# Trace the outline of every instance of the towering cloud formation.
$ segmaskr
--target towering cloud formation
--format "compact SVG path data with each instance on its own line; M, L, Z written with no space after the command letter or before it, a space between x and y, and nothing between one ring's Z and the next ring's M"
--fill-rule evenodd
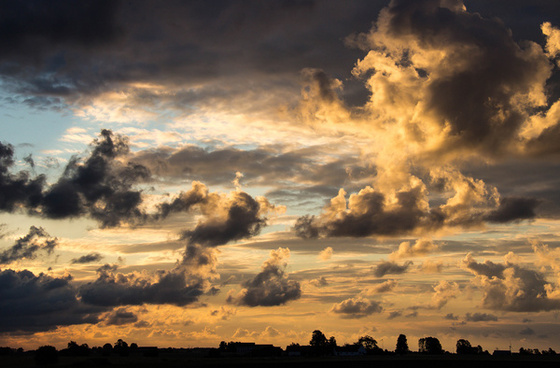
M547 85L552 69L551 57L556 54L556 30L549 24L542 27L548 37L547 52L533 42L515 42L510 31L499 21L468 12L460 0L429 0L421 1L395 0L383 9L370 32L348 38L348 43L367 51L367 55L357 62L353 72L356 77L363 78L371 95L357 119L347 116L355 125L338 123L339 129L361 129L361 134L370 137L371 145L365 149L378 171L373 184L348 197L342 188L318 216L304 216L296 221L295 230L300 237L335 236L350 236L354 237L423 234L445 227L467 227L534 219L539 199L521 196L501 197L497 188L461 173L459 164L472 160L499 160L507 156L532 156L552 153L551 143L560 127L557 119L547 117L556 113L557 103L548 106ZM317 81L316 102L333 107L335 83L315 72L314 77ZM335 115L339 116L345 107L339 103ZM535 115L537 109L549 112Z
M289 248L279 248L275 251L271 251L271 257L263 264L261 272L252 279L243 283L244 288L235 296L229 295L228 302L240 305L244 305L252 307L259 306L274 306L284 304L292 300L298 300L301 296L301 288L299 282L289 278L285 271L288 263L284 260L290 256Z

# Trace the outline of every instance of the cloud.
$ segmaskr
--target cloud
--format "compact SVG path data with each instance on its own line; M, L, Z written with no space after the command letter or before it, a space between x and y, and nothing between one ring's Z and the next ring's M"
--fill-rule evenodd
M399 263L387 261L381 261L373 270L373 272L376 277L382 277L388 274L404 274L413 263L409 260L402 265L397 264Z
M411 247L410 242L403 242L399 245L398 250L390 254L389 257L391 259L398 259L415 257L425 255L439 249L438 245L434 244L431 240L425 239L418 239Z
M50 255L58 244L58 238L51 238L49 234L41 227L31 226L27 235L17 239L14 245L0 253L0 264L6 264L23 259L34 259L39 252L45 252Z
M400 317L402 316L402 312L400 311L392 311L394 312L390 312L387 318L389 320Z
M480 313L477 312L472 314L468 312L465 316L465 320L469 322L483 322L494 321L498 321L498 317L492 314Z
M532 219L536 217L535 210L536 207L540 202L534 198L506 197L500 200L500 204L498 208L491 212L486 216L486 220L490 222L505 223L513 221L520 221L526 219Z
M76 292L69 282L71 278L57 278L42 274L36 275L27 270L19 271L5 269L0 272L0 329L4 332L10 333L48 331L61 326L90 323L98 323L100 314L105 309L87 305L76 297Z
M131 163L123 164L118 159L128 154L129 150L127 138L119 135L115 135L109 130L103 129L99 139L94 140L90 156L82 163L79 158L74 157L65 168L64 175L52 186L45 193L42 202L42 216L56 219L78 217L86 214L100 223L101 227L112 227L117 226L124 222L140 222L145 220L145 215L140 208L142 201L141 192L133 189L133 185L149 178L150 174L146 168L140 165Z
M317 287L321 287L328 286L329 284L328 280L323 276L320 277L315 279L310 280L309 283L314 286Z
M535 334L535 331L532 329L528 327L520 331L519 332L520 335L530 336Z
M471 282L483 290L482 306L489 309L518 312L529 312L544 311L560 309L560 300L549 298L547 291L551 289L551 285L545 280L544 275L536 271L524 268L509 261L511 254L505 257L504 265L500 265L487 261L483 263L478 263L472 259L472 255L468 254L463 261L461 265L477 276Z
M368 288L368 292L379 293L384 293L392 291L398 285L398 281L394 280L387 280L383 282L369 289Z
M14 166L14 149L12 145L0 143L0 194L0 211L12 212L22 207L28 209L36 208L40 203L42 196L42 192L46 179L44 175L40 175L33 179L30 178L30 174L25 171L21 171L16 174L10 173L10 168Z
M210 315L214 317L218 317L221 320L227 320L231 319L231 317L235 316L237 312L237 310L233 308L229 308L222 306L220 308L215 310L211 311Z
M333 251L332 247L326 247L326 248L322 250L319 254L319 259L323 261L327 261L327 260L331 259L332 255L333 255Z
M254 278L243 283L243 288L236 296L230 295L227 300L230 304L231 303L253 307L258 306L271 306L282 305L292 300L298 300L301 296L301 288L299 282L289 278L285 271L287 264L286 260L290 254L289 249L285 248L279 248L271 253L271 257L263 264L261 272L257 274Z
M192 244L195 243L207 246L216 246L225 244L231 241L249 238L258 234L262 227L266 225L266 214L278 211L284 211L284 207L277 207L269 203L265 197L258 197L254 198L242 191L234 191L225 196L215 195L209 196L201 207L204 218L200 220L194 229L184 231L182 237Z
M455 282L449 282L445 280L441 280L440 282L433 287L434 293L432 297L432 301L434 304L435 308L440 309L447 304L450 299L456 298L460 290L459 285Z
M93 305L105 307L112 307L130 305L155 304L171 304L179 306L183 306L194 303L204 293L205 287L204 281L197 277L191 277L180 267L167 271L161 271L153 275L145 275L132 273L124 274L117 272L117 266L105 265L97 269L98 275L96 280L82 285L79 289L79 296L83 302Z
M71 260L72 265L73 264L84 264L88 263L99 262L103 257L101 254L93 252L83 256L78 257L80 258L75 258Z
M343 318L362 318L370 315L376 313L380 313L383 309L380 303L378 302L359 297L355 298L350 298L343 301L337 304L333 305L330 311L333 313L342 315Z
M106 316L104 321L106 325L111 326L111 325L120 326L138 322L138 316L125 308L117 308Z
M459 319L460 318L452 313L448 313L448 314L444 316L444 319L448 320L452 320L455 321Z
M422 264L420 268L421 271L425 273L441 273L444 266L443 262L441 261L435 261L427 260L422 263Z

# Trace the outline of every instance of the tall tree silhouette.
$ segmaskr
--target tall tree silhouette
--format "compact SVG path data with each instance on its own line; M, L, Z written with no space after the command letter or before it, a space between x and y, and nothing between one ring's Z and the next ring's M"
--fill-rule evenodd
M409 352L409 349L407 341L406 335L402 334L401 333L398 337L395 352L398 354L405 354Z

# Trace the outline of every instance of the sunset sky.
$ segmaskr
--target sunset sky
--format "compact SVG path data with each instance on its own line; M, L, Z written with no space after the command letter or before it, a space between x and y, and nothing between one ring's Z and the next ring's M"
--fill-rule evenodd
M555 0L229 1L64 1L3 1L0 10L0 345L33 349L46 343L62 348L71 340L96 346L122 338L129 343L165 347L218 346L220 341L252 341L285 347L292 342L307 344L314 329L335 337L340 346L371 334L385 349L394 350L398 334L405 334L413 351L420 337L436 336L450 352L461 337L488 350L526 347L560 350L560 116L560 2Z

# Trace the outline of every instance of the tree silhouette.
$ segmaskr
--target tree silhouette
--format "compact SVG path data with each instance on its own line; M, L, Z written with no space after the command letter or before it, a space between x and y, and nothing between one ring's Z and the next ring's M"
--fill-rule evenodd
M102 355L105 356L109 356L113 350L113 346L109 343L107 343L103 345L102 350Z
M367 352L371 352L375 350L379 349L377 342L374 338L368 335L367 335L360 337L358 341L354 345L359 345L364 347L365 348Z
M336 337L332 336L328 339L327 345L331 348L333 348L333 349L337 347L337 343L335 338Z
M443 350L441 344L437 338L433 337L427 337L419 339L419 351L420 353L431 354L442 354Z
M473 349L469 341L464 339L459 339L456 344L456 353L459 354L473 354Z
M406 336L407 335L401 334L398 337L395 352L398 354L405 354L409 352L409 349Z
M312 334L312 337L309 343L311 346L316 347L324 347L328 345L328 341L325 335L319 330L314 330Z
M42 365L52 364L56 364L58 360L58 353L55 347L50 345L46 345L38 348L35 354L35 360L37 364Z

